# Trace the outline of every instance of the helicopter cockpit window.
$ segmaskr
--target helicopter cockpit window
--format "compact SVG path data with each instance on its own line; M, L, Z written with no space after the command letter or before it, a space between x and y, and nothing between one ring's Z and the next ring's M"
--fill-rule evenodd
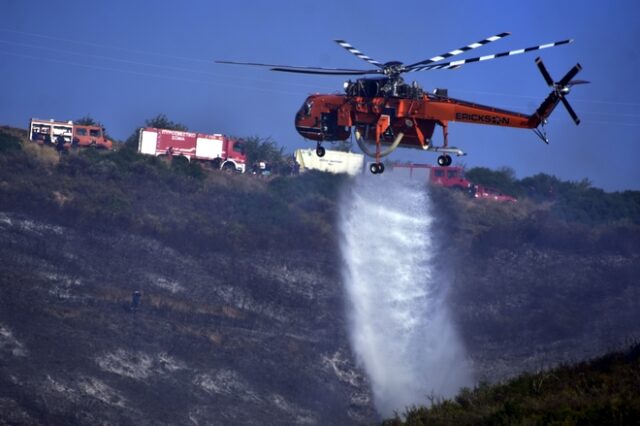
M306 100L300 109L300 111L298 112L307 117L311 115L311 111L313 106L313 101L307 100Z

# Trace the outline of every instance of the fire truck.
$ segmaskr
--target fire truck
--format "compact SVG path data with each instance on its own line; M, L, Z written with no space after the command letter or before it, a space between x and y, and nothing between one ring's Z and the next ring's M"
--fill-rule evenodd
M34 118L30 119L29 134L30 140L42 144L56 144L60 135L64 140L64 148L67 149L78 146L83 147L92 147L108 149L113 149L113 142L106 138L104 127L93 125L82 125L73 123L73 121L56 121L52 119L46 120Z
M476 199L487 199L497 201L515 202L517 199L511 196L504 194L497 190L486 186L474 183L466 179L464 172L464 168L460 166L434 166L427 164L394 164L393 169L397 168L401 169L405 168L409 170L410 177L414 175L414 170L428 169L428 180L430 185L438 186L461 191Z
M244 173L246 168L246 155L244 142L218 134L206 134L155 128L141 128L139 134L138 153L157 156L181 156L190 161L196 160L208 162L213 168Z

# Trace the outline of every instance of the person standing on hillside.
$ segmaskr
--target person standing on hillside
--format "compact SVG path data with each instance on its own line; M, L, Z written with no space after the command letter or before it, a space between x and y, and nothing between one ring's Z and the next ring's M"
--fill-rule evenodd
M56 143L55 148L58 153L61 154L64 152L65 148L65 144L66 142L64 137L61 133L60 135L58 135L56 139Z

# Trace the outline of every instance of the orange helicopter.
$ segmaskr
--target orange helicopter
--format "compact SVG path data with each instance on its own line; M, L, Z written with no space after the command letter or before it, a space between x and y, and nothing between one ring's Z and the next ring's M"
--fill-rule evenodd
M547 118L561 101L576 124L581 122L565 97L573 85L589 83L583 80L572 80L582 68L578 63L561 79L555 83L539 56L535 61L546 82L553 90L533 114L529 115L474 103L448 97L447 89L437 89L432 93L425 92L416 82L407 85L400 75L405 73L441 69L455 69L465 64L514 55L571 43L571 39L457 61L441 62L447 59L506 37L511 33L504 32L432 58L408 65L395 61L382 63L369 57L344 40L334 40L343 48L377 68L367 70L336 68L302 67L245 62L215 61L219 63L268 67L274 71L309 74L336 75L378 75L372 78L362 78L344 83L345 94L315 94L308 97L296 115L295 121L296 129L303 137L317 141L316 153L321 158L325 153L322 141L346 141L353 133L361 150L376 161L370 164L370 171L375 174L382 173L384 168L381 158L393 152L398 147L415 148L440 153L437 161L440 166L449 166L452 162L451 154L459 156L466 155L461 149L448 146L448 122L452 121L508 127L531 129L547 144L548 140L544 128ZM443 146L433 146L432 139L436 125L443 128ZM375 150L371 151L364 141L375 143Z

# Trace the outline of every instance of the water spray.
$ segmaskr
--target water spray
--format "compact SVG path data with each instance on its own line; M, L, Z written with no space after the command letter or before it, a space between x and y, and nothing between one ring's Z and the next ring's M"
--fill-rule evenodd
M412 405L427 405L430 397L450 397L455 395L461 387L472 385L472 376L462 343L452 322L446 303L447 280L434 275L435 250L429 199L423 182L399 181L390 176L367 176L358 177L343 195L340 218L341 250L344 261L343 276L347 293L352 347L370 378L376 407L383 416L390 416Z

